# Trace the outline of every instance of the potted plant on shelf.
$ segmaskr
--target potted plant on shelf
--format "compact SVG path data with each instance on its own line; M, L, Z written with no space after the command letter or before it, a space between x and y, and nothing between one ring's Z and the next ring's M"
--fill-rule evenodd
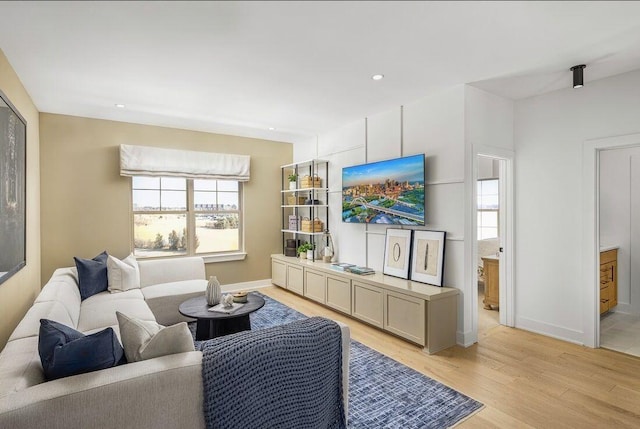
M291 190L295 190L297 187L297 181L298 175L294 173L288 176L289 184L289 189Z
M305 243L301 245L297 248L298 254L301 259L314 259L313 257L313 253L314 247L312 243Z

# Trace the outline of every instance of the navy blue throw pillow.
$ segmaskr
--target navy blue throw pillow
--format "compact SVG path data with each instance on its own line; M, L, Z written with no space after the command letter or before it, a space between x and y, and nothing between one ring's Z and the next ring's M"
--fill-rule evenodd
M57 322L41 318L39 334L38 349L46 379L51 380L112 367L125 362L124 351L113 329L109 327L102 331L87 336L76 330Z
M108 286L107 269L107 263L108 255L106 250L92 259L83 259L75 257L74 258L78 273L78 278L81 300L85 300L91 296L107 290Z

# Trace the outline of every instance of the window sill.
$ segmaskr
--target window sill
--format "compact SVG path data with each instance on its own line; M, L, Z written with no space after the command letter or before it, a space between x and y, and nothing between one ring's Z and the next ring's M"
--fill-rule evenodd
M237 261L244 260L248 254L244 252L235 252L237 253L232 253L213 255L201 255L205 263L215 263L222 262Z

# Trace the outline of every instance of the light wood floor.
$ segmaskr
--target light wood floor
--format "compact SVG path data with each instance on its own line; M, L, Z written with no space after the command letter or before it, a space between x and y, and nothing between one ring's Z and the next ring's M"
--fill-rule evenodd
M392 358L485 404L485 408L461 424L456 428L640 428L640 358L602 349L591 349L520 330L498 325L482 333L478 344L465 349L457 346L434 355L428 355L420 348L278 287L272 286L259 291L309 316L321 316L344 322L350 326L352 338Z

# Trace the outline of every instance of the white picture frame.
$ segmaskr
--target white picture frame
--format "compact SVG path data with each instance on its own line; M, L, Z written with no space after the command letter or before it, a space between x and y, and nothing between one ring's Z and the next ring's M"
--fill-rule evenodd
M411 243L412 234L410 229L402 229L388 228L386 231L383 274L399 277L405 279L409 278Z
M443 278L446 231L413 230L411 258L411 280L437 286L443 286Z

